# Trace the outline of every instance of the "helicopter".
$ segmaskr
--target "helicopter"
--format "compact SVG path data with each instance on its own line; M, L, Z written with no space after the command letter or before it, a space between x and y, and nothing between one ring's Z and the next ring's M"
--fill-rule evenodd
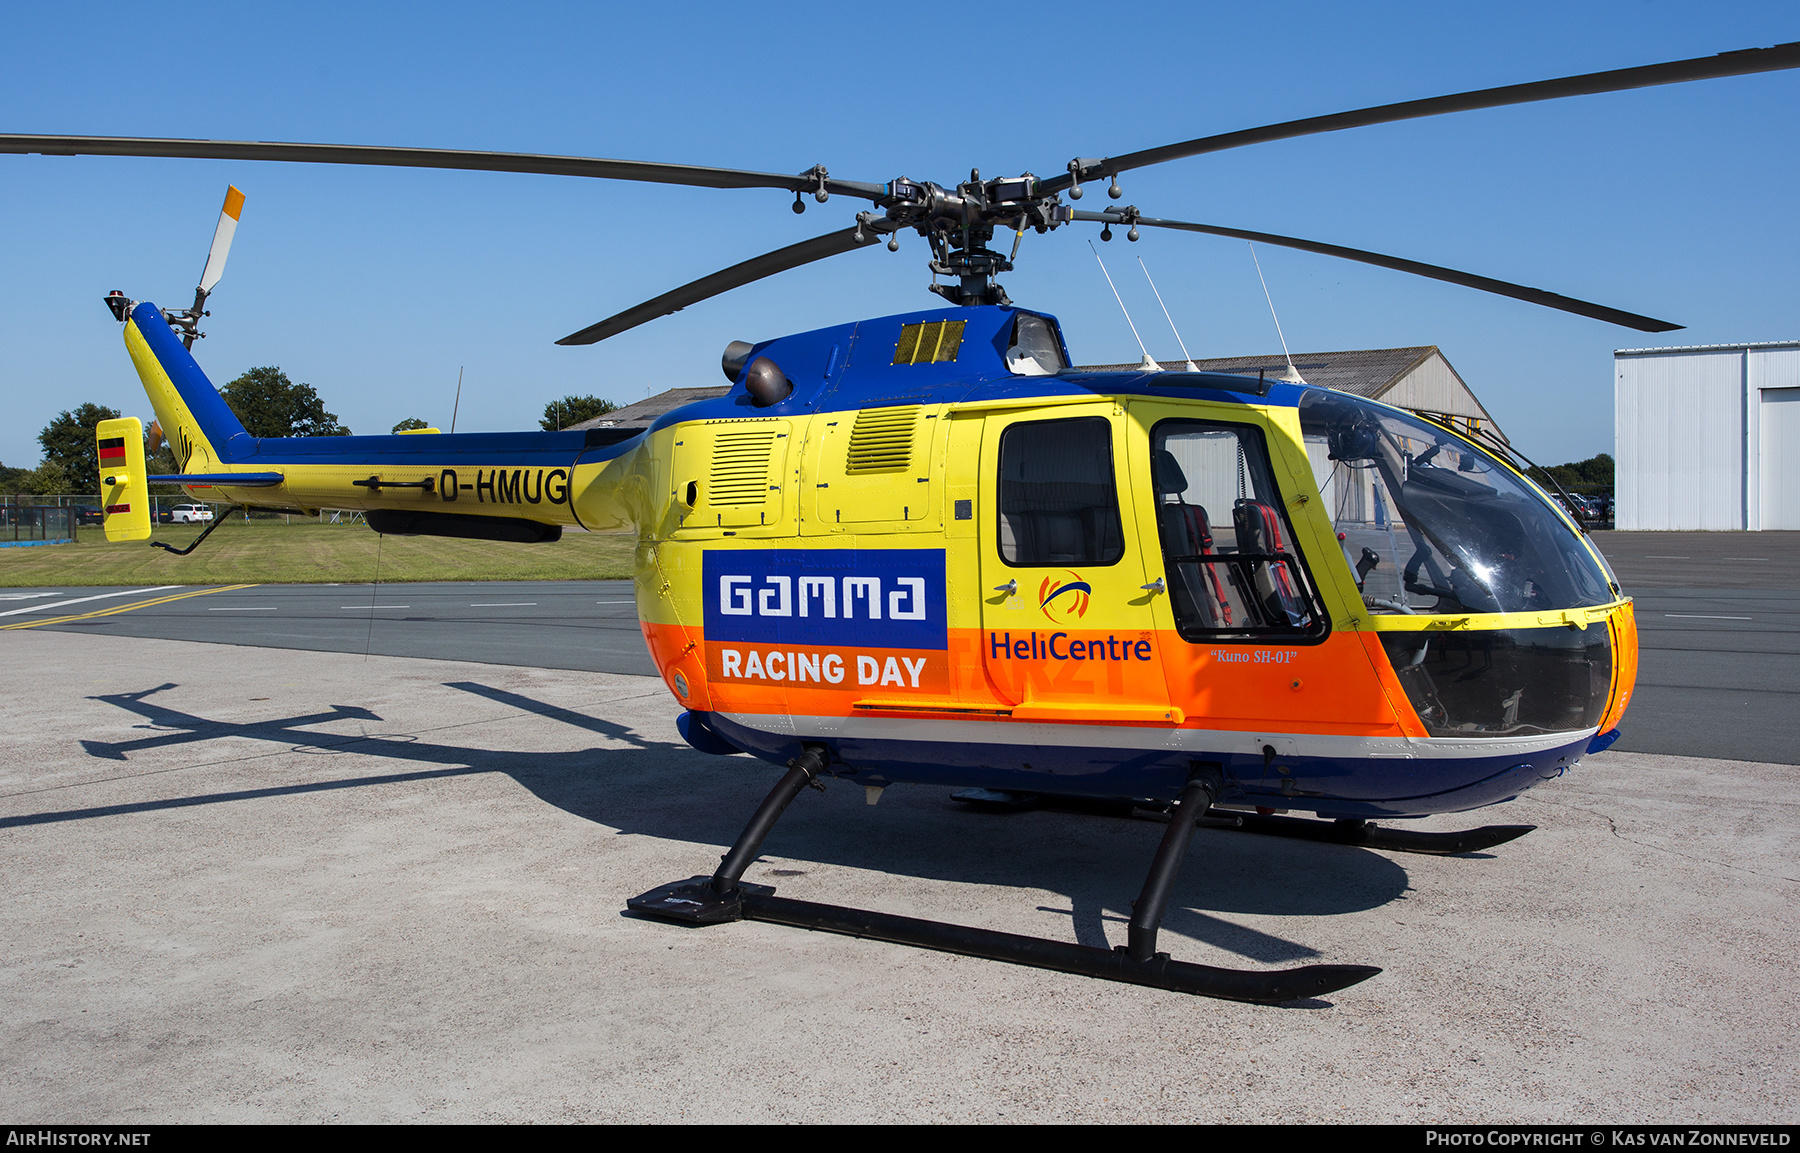
M181 471L149 476L139 419L108 420L97 428L107 538L148 539L148 483L171 483L243 507L361 509L376 532L547 544L568 528L636 531L635 597L648 652L682 710L678 730L701 753L752 756L787 769L715 870L630 898L631 913L701 926L753 918L1209 996L1268 1003L1325 995L1376 975L1374 967L1326 963L1267 973L1184 963L1155 948L1163 914L1200 821L1271 835L1442 855L1482 851L1531 831L1516 825L1427 834L1372 823L1473 810L1510 800L1615 742L1636 681L1633 605L1578 519L1525 475L1526 464L1500 439L1294 378L1164 370L1096 371L1074 367L1057 317L1014 304L995 278L1013 269L1021 237L1077 225L1216 234L1375 264L1648 332L1673 323L1458 270L1315 241L1145 215L1135 206L1075 208L1091 188L1122 200L1121 172L1266 141L1483 108L1800 67L1798 43L1316 116L1104 158L1074 158L1055 175L868 183L834 178L822 164L794 175L627 160L324 144L0 135L0 152L241 159L547 173L714 188L774 188L824 205L833 195L869 203L848 226L702 277L562 338L588 345L742 285L911 232L925 238L939 307L725 346L728 392L675 409L644 429L260 439L249 436L191 354L244 204L232 188L191 307L166 310L115 291L105 298ZM787 806L828 777L863 785L871 804L892 784L950 785L977 804L1040 797L1128 803L1168 813L1123 945L1111 950L784 898L742 877Z

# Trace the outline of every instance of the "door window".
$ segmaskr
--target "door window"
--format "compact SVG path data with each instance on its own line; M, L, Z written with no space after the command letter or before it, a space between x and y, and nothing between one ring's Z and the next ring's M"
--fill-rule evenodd
M1000 439L998 489L1000 557L1011 567L1034 567L1115 564L1124 554L1124 540L1116 488L1110 422L1102 417L1018 423L1007 428Z
M1262 643L1322 638L1326 623L1296 550L1260 432L1249 426L1189 420L1166 420L1156 425L1152 434L1152 476L1171 607L1179 633L1188 640L1240 639Z

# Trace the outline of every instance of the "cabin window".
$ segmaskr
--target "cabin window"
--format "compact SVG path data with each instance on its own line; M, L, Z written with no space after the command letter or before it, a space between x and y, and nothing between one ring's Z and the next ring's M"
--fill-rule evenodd
M1005 362L1009 371L1018 375L1034 376L1053 375L1067 368L1061 352L1060 342L1050 322L1041 317L1026 313L1016 315L1012 338L1005 356Z
M1323 637L1326 623L1298 554L1279 491L1273 481L1261 432L1250 426L1171 419L1157 424L1152 435L1152 477L1170 602L1179 633L1188 640L1251 639L1263 644L1282 636L1298 641Z
M1024 567L1116 564L1125 550L1113 459L1111 423L1103 417L1015 423L1006 429L1000 438L998 490L1000 556L1008 565Z

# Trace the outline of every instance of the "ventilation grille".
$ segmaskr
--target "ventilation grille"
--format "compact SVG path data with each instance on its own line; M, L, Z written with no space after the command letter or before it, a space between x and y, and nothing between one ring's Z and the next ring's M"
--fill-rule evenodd
M916 406L867 410L858 413L849 440L846 465L846 474L904 471L911 467L912 445L920 411Z
M720 432L714 442L707 499L712 506L759 505L766 500L769 490L769 462L776 435L773 430L753 431Z
M957 358L962 340L965 321L954 320L903 325L893 362L897 365L942 362L954 362Z

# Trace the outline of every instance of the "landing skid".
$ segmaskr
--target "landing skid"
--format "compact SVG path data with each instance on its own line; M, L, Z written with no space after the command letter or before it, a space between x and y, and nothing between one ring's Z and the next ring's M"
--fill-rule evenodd
M773 896L773 887L745 883L740 879L777 819L802 788L814 784L828 762L823 750L807 749L770 793L713 875L668 884L628 900L628 910L644 916L696 925L753 920L873 939L1216 998L1271 1003L1325 995L1374 976L1380 968L1348 965L1314 965L1272 972L1225 969L1177 961L1154 949L1161 920L1199 817L1207 811L1223 782L1216 768L1198 770L1170 810L1170 820L1130 919L1129 944L1113 950Z
M1451 832L1426 832L1385 828L1364 820L1322 820L1246 813L1209 808L1203 815L1208 828L1229 829L1317 842L1432 855L1454 855L1478 852L1512 841L1536 829L1536 825L1495 825ZM977 789L968 789L951 794L953 799L975 808L996 812L1020 812L1039 808L1129 816L1136 812L1148 820L1156 811L1146 806L1135 806L1130 802Z
M1240 813L1209 809L1205 818L1229 823L1212 827L1235 828L1248 832L1326 843L1350 845L1374 849L1434 855L1452 855L1479 852L1516 839L1534 830L1536 825L1496 825L1451 832L1428 832L1383 828L1366 821L1354 820L1331 821Z

